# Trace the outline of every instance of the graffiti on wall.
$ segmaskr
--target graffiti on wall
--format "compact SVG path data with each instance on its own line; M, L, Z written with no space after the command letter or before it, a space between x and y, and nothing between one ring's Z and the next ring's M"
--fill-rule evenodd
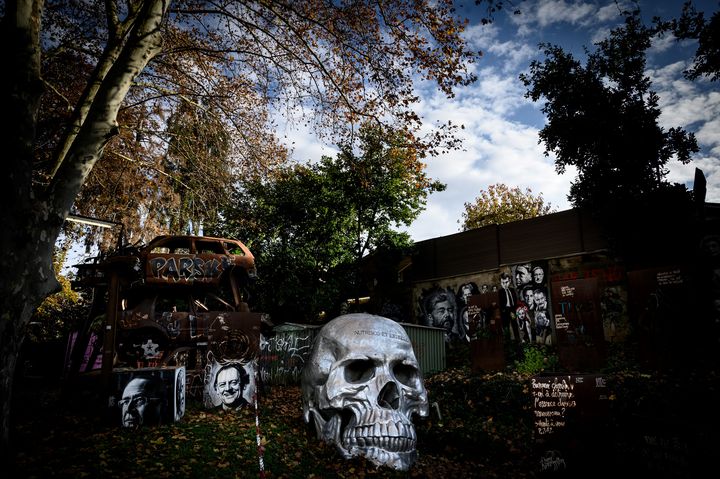
M587 269L579 269L570 271L560 272L552 275L551 280L552 282L559 281L567 281L580 279L595 278L604 283L615 283L623 281L625 277L625 271L623 267L619 265L613 265L611 266L595 267Z
M587 345L585 346L599 345L603 338L603 331L600 314L598 283L597 278L587 278L587 279L558 282L553 283L553 294L555 309L555 326L559 346Z
M87 372L101 369L102 363L102 341L96 333L92 332L88 335L84 336L80 335L78 331L69 333L65 356L65 370L70 371L73 367L73 359L72 354L76 347L82 348L82 355L79 366L75 366L74 369L80 372ZM76 344L80 336L79 341L85 344Z
M702 239L700 243L700 250L701 266L699 269L703 279L700 288L701 293L692 300L697 302L701 309L710 320L706 322L705 326L709 326L709 332L713 337L713 341L717 342L720 341L720 235L714 234L707 234Z
M449 281L442 285L434 283L428 287L420 286L417 303L418 309L418 323L422 325L443 328L446 332L446 342L460 341L467 342L483 332L485 328L496 314L498 289L497 284L497 275L485 274L467 278L463 281Z
M299 382L301 373L310 352L314 335L308 331L303 332L277 333L273 336L268 338L261 336L260 350L260 376L263 382L278 384L295 384Z
M181 256L177 255L165 255L163 256L155 256L148 259L149 274L147 279L152 282L185 283L216 281L224 271L230 268L235 263L231 257L215 255L206 259L196 255Z
M630 331L630 327L627 315L627 292L624 287L616 286L609 286L602 289L600 300L600 305L604 336L605 340L611 342L622 341L626 339Z
M583 262L581 257L566 258L553 260L553 273L550 278L550 283L566 283L571 281L595 278L598 285L600 301L600 312L605 340L611 342L624 341L630 332L630 327L628 301L628 292L625 267L619 264L607 264L612 260L603 255L589 255Z

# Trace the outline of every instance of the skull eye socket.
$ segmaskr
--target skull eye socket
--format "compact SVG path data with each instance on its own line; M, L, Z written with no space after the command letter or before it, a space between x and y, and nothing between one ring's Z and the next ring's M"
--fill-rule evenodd
M417 368L413 366L401 363L397 363L393 368L393 373L398 381L404 385L409 386L415 386L419 378L419 372Z
M375 365L373 361L369 359L358 359L352 361L346 365L344 372L345 380L350 383L355 383L366 382L374 377L375 371Z

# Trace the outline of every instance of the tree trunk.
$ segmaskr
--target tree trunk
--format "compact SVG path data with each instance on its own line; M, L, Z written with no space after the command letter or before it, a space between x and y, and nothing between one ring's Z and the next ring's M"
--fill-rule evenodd
M52 266L52 255L55 242L75 198L96 161L101 157L104 145L116 133L116 116L131 83L161 47L161 23L170 0L148 0L143 3L139 14L130 22L132 26L122 50L97 89L84 121L77 130L70 131L75 136L64 160L46 189L32 187L33 155L38 106L42 90L39 37L42 0L8 0L0 28L0 40L3 47L2 64L6 69L2 82L3 107L0 112L7 127L0 130L6 161L4 166L9 175L9 180L2 190L2 207L0 211L0 269L6 274L0 285L0 441L0 459L9 459L12 465L10 442L12 393L15 370L26 327L33 313L47 295L59 289Z
M7 459L11 454L9 439L13 378L25 326L43 294L47 294L57 286L51 265L51 259L44 265L42 252L31 246L35 210L32 197L32 169L36 119L42 87L40 76L40 58L39 41L41 0L13 0L7 2L5 14L0 25L0 42L3 46L2 61L5 71L2 77L2 84L4 128L0 129L0 140L3 145L5 158L4 167L8 173L8 179L2 190L2 204L0 211L1 242L0 267L6 273L0 284L0 439L0 459ZM37 246L42 242L39 234L35 237Z

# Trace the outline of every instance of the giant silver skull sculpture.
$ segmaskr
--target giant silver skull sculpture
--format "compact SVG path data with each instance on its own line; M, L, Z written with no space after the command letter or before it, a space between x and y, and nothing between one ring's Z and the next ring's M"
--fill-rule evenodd
M301 380L304 416L306 422L313 420L318 437L326 442L334 443L345 459L361 454L377 465L384 465L406 471L416 460L416 432L411 420L414 413L424 416L428 416L428 400L420 369L407 334L399 324L387 318L366 314L348 314L336 318L326 324L317 335L311 355L303 370Z

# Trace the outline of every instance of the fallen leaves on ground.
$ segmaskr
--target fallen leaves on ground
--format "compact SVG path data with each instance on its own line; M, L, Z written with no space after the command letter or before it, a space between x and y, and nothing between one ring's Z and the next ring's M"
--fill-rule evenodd
M103 419L102 411L77 402L64 401L57 391L31 382L17 385L13 417L13 442L17 452L14 468L7 477L30 478L62 477L175 478L238 478L263 476L269 479L366 478L535 477L538 471L531 400L526 377L503 373L474 375L463 369L451 369L427 379L426 384L432 406L428 417L414 419L418 437L418 460L408 472L401 472L378 467L361 457L343 460L334 446L318 440L313 429L303 421L300 387L294 386L261 387L259 402L260 447L257 442L255 409L250 407L234 413L204 409L199 402L189 400L184 418L178 423L135 430L125 430ZM683 393L690 393L693 402L704 406L693 409L698 413L707 412L718 399L718 376L685 376L686 383L677 386L677 380L658 375L617 374L612 377L613 414L626 416L636 411L652 411L661 417L670 417Z

